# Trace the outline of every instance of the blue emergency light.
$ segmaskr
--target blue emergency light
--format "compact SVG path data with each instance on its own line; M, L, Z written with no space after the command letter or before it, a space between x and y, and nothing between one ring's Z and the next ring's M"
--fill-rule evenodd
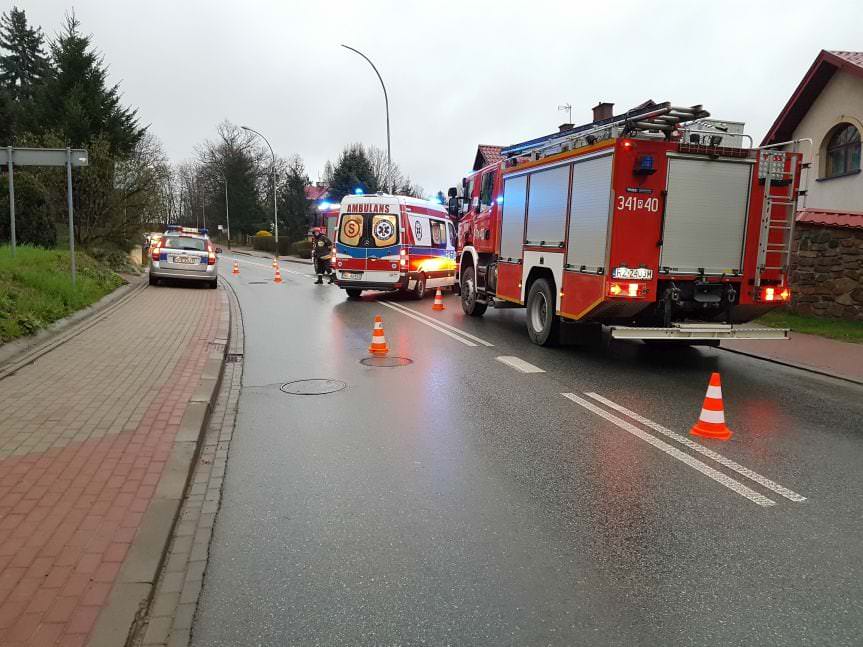
M654 165L654 159L653 155L642 155L637 158L633 173L636 175L650 175L656 172L656 169Z

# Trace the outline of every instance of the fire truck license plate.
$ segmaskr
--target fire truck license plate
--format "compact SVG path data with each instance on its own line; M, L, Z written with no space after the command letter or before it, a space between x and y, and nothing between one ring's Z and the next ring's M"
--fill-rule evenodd
M354 272L342 271L342 279L362 279L364 273L360 272Z

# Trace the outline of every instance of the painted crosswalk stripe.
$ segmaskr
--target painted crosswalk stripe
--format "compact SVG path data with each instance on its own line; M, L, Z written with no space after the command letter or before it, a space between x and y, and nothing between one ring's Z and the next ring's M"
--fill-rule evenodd
M517 357L513 356L497 356L496 360L510 366L523 373L544 373L544 370Z
M589 397L670 438L761 485L792 501L801 502L807 499L803 496L775 482L696 442L630 410L598 394L591 392L584 393Z
M607 411L572 393L562 393L561 395L617 426L621 429L646 442L670 456L680 461L711 479L760 506L767 507L777 505L774 501L755 491L743 484L711 467L703 462L689 455Z

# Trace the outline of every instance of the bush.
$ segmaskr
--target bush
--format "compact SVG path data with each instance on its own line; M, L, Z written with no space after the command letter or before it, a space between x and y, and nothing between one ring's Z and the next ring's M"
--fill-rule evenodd
M87 253L99 262L103 264L115 272L136 273L140 270L130 262L129 253L118 246L107 243L106 244L94 245L87 248Z
M264 230L260 230L254 235L259 238L273 237L273 234L268 231Z
M253 247L254 249L271 253L275 253L275 239L272 235L268 237L256 237L252 239ZM279 243L279 255L286 255L292 253L291 249L292 243L291 241L285 238L280 238Z
M48 203L48 192L39 180L26 172L16 171L15 176L16 242L20 244L51 248L56 244L56 228L51 218ZM8 184L8 177L4 177L0 182L0 239L10 241L10 216Z
M292 254L301 258L307 259L311 258L312 246L312 242L308 240L300 240L291 244L291 252Z

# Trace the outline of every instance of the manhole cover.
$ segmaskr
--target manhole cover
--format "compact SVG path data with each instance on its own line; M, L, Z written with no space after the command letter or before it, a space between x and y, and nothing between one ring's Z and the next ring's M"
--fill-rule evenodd
M300 395L319 395L331 393L339 391L346 387L346 383L338 380L324 379L307 379L289 382L282 385L280 389L287 394Z
M225 363L236 363L242 360L244 354L240 353L227 353L225 356Z
M405 366L412 363L412 359L401 357L369 357L360 360L360 363L367 366L378 367L390 367Z
M251 281L247 283L249 284L247 285L253 285L266 284L269 282L267 281Z

